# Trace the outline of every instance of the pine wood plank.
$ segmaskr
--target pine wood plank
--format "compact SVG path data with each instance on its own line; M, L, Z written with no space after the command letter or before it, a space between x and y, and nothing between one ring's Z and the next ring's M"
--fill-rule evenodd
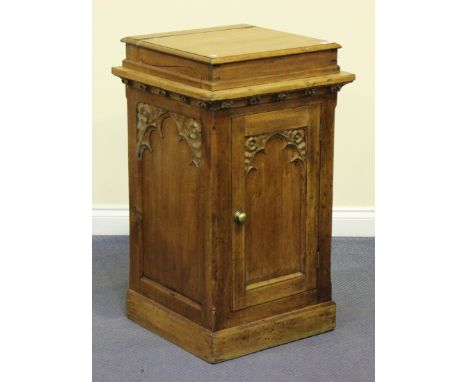
M339 44L319 39L282 32L256 26L242 25L237 25L197 30L162 33L150 35L130 36L121 40L125 43L144 47L153 50L165 52L203 62L214 64L218 64L263 58L273 57L340 48Z

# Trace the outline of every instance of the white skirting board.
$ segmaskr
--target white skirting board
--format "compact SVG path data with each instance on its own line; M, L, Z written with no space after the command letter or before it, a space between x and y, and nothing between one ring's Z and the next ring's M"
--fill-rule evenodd
M364 237L375 237L375 232L374 224L375 220L375 212L373 208L333 208L333 228L332 232L333 236ZM97 205L93 207L93 235L129 235L129 224L128 226L129 213L128 206L122 205Z

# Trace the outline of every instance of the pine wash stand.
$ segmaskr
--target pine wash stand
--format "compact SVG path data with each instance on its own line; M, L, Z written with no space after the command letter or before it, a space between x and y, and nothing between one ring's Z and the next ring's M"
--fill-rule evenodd
M336 60L339 44L248 25L222 27L128 37L122 40L127 46L122 66L111 69L125 83L128 106L128 142L130 209L130 278L126 304L129 318L207 361L214 363L335 329L335 304L332 300L330 273L334 115L338 90L356 77L340 70Z

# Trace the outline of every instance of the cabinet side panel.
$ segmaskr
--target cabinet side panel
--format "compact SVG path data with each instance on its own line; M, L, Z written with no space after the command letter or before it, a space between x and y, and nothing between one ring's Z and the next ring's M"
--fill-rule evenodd
M192 151L184 139L180 139L176 123L173 119L168 117L163 120L158 131L154 131L151 135L151 141L152 152L146 151L143 156L143 176L142 180L143 194L142 204L143 208L143 275L156 282L187 297L196 302L200 303L202 254L200 233L198 229L201 211L198 204L200 185L200 169L192 163Z
M209 165L206 149L209 144L208 134L203 128L199 109L139 90L128 89L129 131L129 161L131 228L131 277L130 288L185 316L202 325L208 326L206 297L207 293L206 281L207 237L210 227L209 192L210 188Z

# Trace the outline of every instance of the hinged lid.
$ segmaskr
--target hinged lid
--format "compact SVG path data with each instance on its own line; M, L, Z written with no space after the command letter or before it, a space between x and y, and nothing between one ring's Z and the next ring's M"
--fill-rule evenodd
M274 94L282 92L293 92L303 89L306 95L316 94L319 88L334 92L344 84L354 80L354 75L340 70L337 58L337 51L341 46L336 43L244 24L238 25L127 37L121 40L126 43L126 55L121 67L113 67L112 72L123 79L130 86L159 95L171 93L180 100L187 102L188 97L210 102L236 99L272 93L275 100L285 99L289 94Z
M131 45L135 45L156 51L163 52L205 63L218 64L256 59L327 50L341 48L339 44L318 39L273 30L245 24L202 29L126 37L121 41Z

